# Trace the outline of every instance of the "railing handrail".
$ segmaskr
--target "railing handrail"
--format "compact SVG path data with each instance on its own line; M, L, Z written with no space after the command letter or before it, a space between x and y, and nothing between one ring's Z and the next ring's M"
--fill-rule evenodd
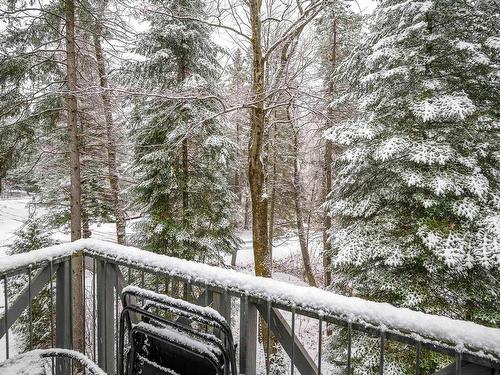
M82 251L89 255L102 258L120 265L146 269L150 272L167 275L194 285L205 286L226 291L232 295L263 301L272 301L274 307L292 309L301 314L340 324L350 323L362 329L381 331L408 339L410 343L418 342L449 348L453 351L466 353L500 363L500 329L486 327L475 323L419 312L404 308L398 308L389 304L369 301L354 297L347 297L314 287L291 285L285 282L255 276L232 270L157 254L136 248L92 239L84 239L71 243L58 245L26 253L3 258L0 267L0 277L34 265L65 258Z

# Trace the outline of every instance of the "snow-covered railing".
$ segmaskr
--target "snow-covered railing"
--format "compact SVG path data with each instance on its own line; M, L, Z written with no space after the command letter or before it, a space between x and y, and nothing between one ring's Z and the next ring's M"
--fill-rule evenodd
M30 301L49 281L52 289L52 274L57 273L57 296L55 346L68 348L70 337L66 337L72 327L59 328L60 324L70 325L70 319L61 319L71 312L63 301L68 301L70 288L61 284L69 282L70 269L68 260L76 254L85 254L83 259L87 272L87 287L92 284L91 303L86 312L97 324L88 330L89 349L108 373L114 373L116 367L114 349L116 322L112 319L118 315L118 296L122 288L135 282L152 289L214 307L229 321L233 320L239 332L239 363L241 374L256 374L257 352L257 320L259 315L265 322L271 322L270 328L290 358L290 366L303 374L321 374L323 341L327 325L347 327L346 367L351 371L351 336L356 330L380 338L380 374L384 369L384 349L387 341L397 341L413 346L415 351L415 373L419 373L421 352L422 348L452 356L457 362L451 373L466 373L462 364L471 362L490 368L500 369L500 330L471 323L394 307L388 304L372 302L353 297L346 297L316 288L292 285L279 281L257 277L235 271L156 254L138 249L95 240L81 240L69 244L65 244L4 258L0 267L0 279L4 279L4 289L7 293L8 278L15 274L30 271L29 284L8 311L9 318L0 320L0 338L24 308L30 308ZM300 317L307 317L318 322L316 347L312 351L301 343L296 332L296 320ZM231 301L237 301L240 311L238 319L232 316ZM263 344L267 351L270 347L268 342ZM9 309L7 298L4 303Z

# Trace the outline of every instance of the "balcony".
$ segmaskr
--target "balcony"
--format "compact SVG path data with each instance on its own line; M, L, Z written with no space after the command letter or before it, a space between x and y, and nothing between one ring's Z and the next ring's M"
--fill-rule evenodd
M85 268L85 275L82 279L84 328L85 345L84 354L108 374L115 374L118 367L117 345L118 317L120 313L119 295L126 285L137 285L205 306L210 305L221 313L231 325L238 343L238 366L241 374L269 373L268 356L263 354L270 349L270 342L259 343L259 318L268 323L274 335L286 354L285 362L289 374L332 374L325 355L328 333L342 326L346 333L344 373L351 374L353 370L352 351L353 335L362 333L373 337L379 344L378 370L381 375L386 368L384 359L393 342L403 343L412 350L414 357L414 374L423 374L420 361L422 351L439 353L449 360L449 364L436 374L500 374L500 330L481 326L473 323L425 314L356 298L337 295L321 289L292 285L274 280L260 278L230 270L164 256L137 249L94 240L81 240L73 243L55 246L5 258L0 266L0 278L4 299L0 317L0 336L5 355L1 362L10 356L12 336L8 331L23 313L28 316L30 350L34 349L32 313L34 299L44 288L49 291L50 346L59 349L71 349L73 328L72 293L72 260L81 261ZM52 372L59 375L69 373L69 367L66 359L53 361ZM13 293L13 279L22 274L27 284L17 293ZM304 342L303 326L307 326L308 340Z

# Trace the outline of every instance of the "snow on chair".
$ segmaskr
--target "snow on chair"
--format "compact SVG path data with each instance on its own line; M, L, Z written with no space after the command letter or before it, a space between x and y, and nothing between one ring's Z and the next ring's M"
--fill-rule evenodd
M235 348L231 331L225 319L216 311L208 307L203 307L137 287L129 286L122 291L122 301L123 309L120 320L120 375L130 375L138 372L155 374L216 374L225 375L236 374ZM125 373L125 352L124 343L126 329L129 333L129 343L130 349L127 356L127 368ZM141 300L142 306L130 302L133 298ZM137 320L138 324L133 324L133 319ZM209 327L213 331L208 333Z

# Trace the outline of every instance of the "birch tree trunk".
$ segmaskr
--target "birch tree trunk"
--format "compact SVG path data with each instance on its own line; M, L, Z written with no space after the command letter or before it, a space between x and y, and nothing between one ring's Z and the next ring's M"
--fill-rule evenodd
M80 161L79 138L77 120L77 100L76 96L77 84L77 72L75 38L75 7L74 0L65 0L65 6L66 18L65 22L66 42L67 84L68 91L67 102L67 123L69 139L71 194L71 241L75 241L81 238L81 186ZM72 295L73 327L73 349L82 352L84 348L84 342L83 329L84 325L83 302L83 267L81 254L77 253L72 258Z
M109 93L109 85L107 77L106 66L101 41L103 29L102 19L104 10L108 1L103 1L101 5L101 10L97 17L94 35L94 46L100 84L101 90L101 98L104 114L106 130L107 163L109 180L111 191L112 202L115 219L117 244L126 244L126 222L125 213L122 202L120 198L120 185L117 164L117 156L116 138L114 135L115 128L111 105L111 101Z

